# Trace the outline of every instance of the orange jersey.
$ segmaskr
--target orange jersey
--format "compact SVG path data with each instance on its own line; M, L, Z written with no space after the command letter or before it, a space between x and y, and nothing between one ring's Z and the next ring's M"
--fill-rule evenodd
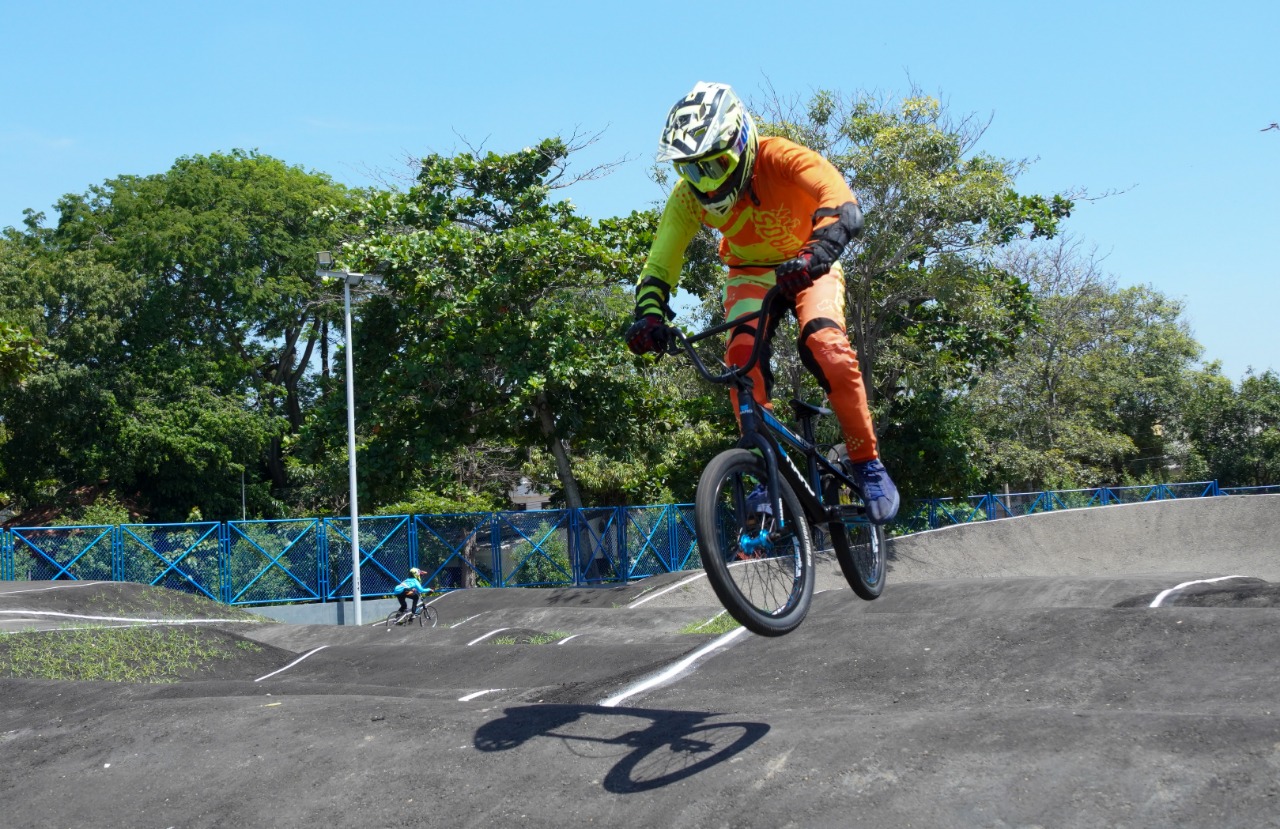
M731 269L758 273L796 256L815 230L836 220L833 216L814 221L814 213L823 207L833 210L856 199L840 172L820 154L781 137L761 137L750 187L724 217L711 214L700 205L687 182L680 178L666 203L651 250L639 280L654 276L674 288L678 282L686 248L704 223L722 233L718 255Z

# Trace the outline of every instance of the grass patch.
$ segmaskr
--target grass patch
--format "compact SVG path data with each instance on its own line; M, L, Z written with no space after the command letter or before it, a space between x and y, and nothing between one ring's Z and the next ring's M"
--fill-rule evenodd
M217 636L205 635L202 631L162 627L96 627L87 629L38 633L22 632L0 635L0 675L20 678L155 683L173 682L196 673L216 662L235 657L238 651L259 652L262 646L243 640L231 643Z
M722 611L721 613L702 622L692 622L684 626L679 632L685 634L723 634L742 626L726 612Z
M276 621L236 607L226 606L201 595L157 587L120 583L116 590L104 590L86 597L81 606L83 612L131 617L166 619L216 618L261 622L272 622Z
M504 636L493 639L493 644L502 645L531 644L538 645L554 643L566 638L570 635L563 632L551 632L549 633L539 633L516 636Z

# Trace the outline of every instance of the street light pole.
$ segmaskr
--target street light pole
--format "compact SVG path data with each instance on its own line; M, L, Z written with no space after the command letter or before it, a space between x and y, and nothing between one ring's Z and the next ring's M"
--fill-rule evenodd
M357 497L357 471L355 433L354 398L354 383L351 323L350 294L350 279L344 279L344 323L347 423L348 438L350 521L353 566L352 581L353 606L355 625L362 626L361 603L361 583L360 572L361 560L359 540L359 517Z
M352 589L354 622L357 627L362 625L360 568L361 558L359 539L359 517L357 495L357 470L355 432L353 346L351 320L350 287L365 281L378 282L378 276L330 270L333 264L332 253L325 251L317 254L318 269L315 273L323 279L339 278L343 280L344 296L344 327L348 448L350 518L352 554Z

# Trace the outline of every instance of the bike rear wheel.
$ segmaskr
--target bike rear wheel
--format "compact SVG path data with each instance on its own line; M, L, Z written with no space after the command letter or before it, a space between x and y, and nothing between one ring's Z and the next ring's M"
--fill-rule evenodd
M745 449L732 449L715 456L701 474L695 498L695 524L703 565L716 595L732 617L749 630L761 635L778 636L794 630L804 619L813 595L813 566L811 538L800 501L785 480L778 480L784 519L781 523L771 514L748 512L747 496L766 479L763 460Z
M824 499L827 504L838 504L845 514L841 519L829 522L827 526L835 553L843 574L854 592L862 599L873 600L880 596L884 588L887 566L886 536L883 527L867 521L865 511L859 507L861 503L849 487L831 479L825 484Z
M384 626L388 628L394 626L401 616L403 612L397 609L390 612L387 616L383 623Z

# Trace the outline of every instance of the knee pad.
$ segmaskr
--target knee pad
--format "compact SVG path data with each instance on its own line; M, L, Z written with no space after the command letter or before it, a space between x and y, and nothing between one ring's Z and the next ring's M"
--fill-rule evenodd
M845 330L833 320L822 318L810 320L801 333L797 345L800 358L803 364L818 381L823 390L829 394L832 389L828 377L828 369L845 363L850 359L856 370L857 364L856 355L848 342Z

